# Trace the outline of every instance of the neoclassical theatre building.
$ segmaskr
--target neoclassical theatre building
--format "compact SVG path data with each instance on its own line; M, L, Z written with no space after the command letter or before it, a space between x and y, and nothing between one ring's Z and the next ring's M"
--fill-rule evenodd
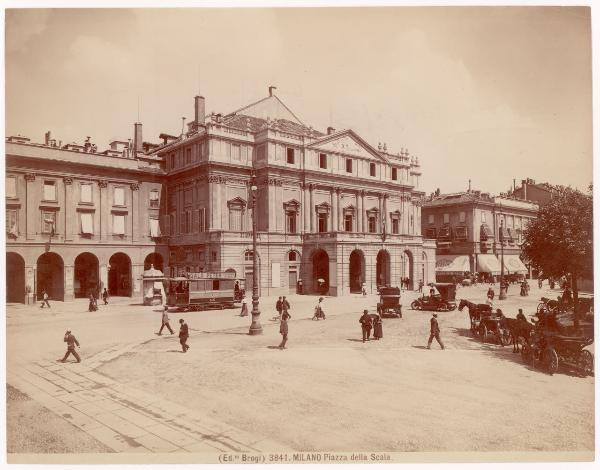
M301 280L303 293L322 291L334 296L359 291L363 281L372 292L378 284L399 285L400 277L408 277L414 286L421 279L428 283L435 280L435 241L422 239L420 174L419 161L405 150L393 154L380 144L375 148L350 129L338 131L330 127L324 134L304 124L270 89L268 97L228 114L205 114L205 98L197 96L194 101L194 118L180 136L160 134L161 144L143 142L141 123L135 123L133 140L111 142L108 150L100 151L88 140L82 145L57 143L48 135L44 144L34 144L22 136L6 138L7 274L9 301L27 300L45 288L53 299L67 299L86 295L95 286L107 287L112 295L141 296L141 274L152 265L170 275L202 271L229 271L244 280L247 290L252 287L253 256L258 258L261 296L295 293ZM252 251L252 209L256 203L257 253Z

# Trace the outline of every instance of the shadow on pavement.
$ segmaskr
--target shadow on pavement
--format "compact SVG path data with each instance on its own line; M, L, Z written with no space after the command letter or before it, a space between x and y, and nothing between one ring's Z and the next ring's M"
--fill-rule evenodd
M165 352L176 353L183 353L183 351L179 350L168 350Z
M424 350L427 350L427 347L425 346L419 346L421 345L417 346L413 345L412 348Z
M347 341L358 342L362 342L362 339L348 338Z
M282 349L278 346L267 346L268 349Z
M238 335L242 335L246 336L250 334L247 332L241 332L221 331L202 331L202 333L211 334L219 334Z

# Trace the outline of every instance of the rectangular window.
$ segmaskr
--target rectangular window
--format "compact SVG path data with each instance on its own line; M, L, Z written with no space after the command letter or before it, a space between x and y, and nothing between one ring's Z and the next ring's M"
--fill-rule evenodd
M191 233L192 231L192 212L188 210L188 211L185 212L185 233Z
M123 187L115 187L114 190L114 200L113 204L116 206L124 206L125 204L125 191Z
M211 254L211 262L216 262L217 260L217 253L216 251L212 251Z
M124 235L125 233L125 215L123 215L113 214L113 234L118 235Z
M287 233L295 234L297 232L296 227L297 212L287 212L286 215L286 225Z
M397 219L392 219L392 233L394 234L398 234L399 232L399 220Z
M6 233L11 235L15 237L18 236L18 214L17 210L9 209L6 212Z
M466 213L464 211L460 211L462 212L459 212L459 222L461 223L465 223L466 217Z
M150 218L149 220L150 236L154 238L160 237L160 233L159 220L158 218Z
M91 213L81 213L80 215L81 229L81 234L86 235L93 235L93 218Z
M56 218L56 211L42 211L42 233L47 234L51 233L56 230L55 226Z
M430 224L434 224L434 214L429 214L428 217L428 223Z
M287 163L290 164L295 164L295 150L292 148L287 148Z
M370 176L374 177L375 175L376 177L376 164L374 163L370 163Z
M397 180L397 168L392 168L392 180Z
M466 240L467 238L467 230L465 226L459 226L461 227L456 227L454 231L455 239L460 240Z
M449 215L448 213L444 213L443 216L443 222L444 224L448 224L449 222Z
M353 230L353 217L351 214L347 214L344 218L344 230L347 232L352 232Z
M486 222L486 215L484 211L481 211L481 222L484 223Z
M200 210L199 208L199 232L203 232L206 231L206 210L205 208L201 208Z
M43 197L45 201L56 201L57 197L56 196L56 186L54 181L44 181L44 188Z
M8 177L7 176L5 180L6 184L5 189L7 199L8 198L16 198L17 196L17 181L16 177L12 176Z
M348 158L346 160L346 172L348 173L352 173L353 170L352 165L352 159Z
M186 164L191 164L192 160L192 152L191 148L187 148L186 151Z
M231 152L232 154L232 159L235 160L239 161L241 158L241 146L237 144L232 144Z
M187 206L191 205L193 202L193 196L192 189L186 189L184 192L184 204Z
M327 232L327 214L318 214L318 232L321 233Z
M369 233L376 233L376 217L372 216L371 215L368 219L368 229Z
M159 191L157 190L154 190L150 191L150 207L159 207Z
M322 169L327 169L327 155L323 153L320 153L319 156L319 167Z
M238 209L231 209L230 212L230 217L229 230L234 231L241 231L242 229L242 211Z
M82 184L84 183L80 184L80 202L83 203L92 203L92 185L90 184Z

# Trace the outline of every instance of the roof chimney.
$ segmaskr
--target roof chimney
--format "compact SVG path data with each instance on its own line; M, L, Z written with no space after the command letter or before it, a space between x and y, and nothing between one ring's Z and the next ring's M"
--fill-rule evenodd
M136 122L134 125L134 142L133 147L134 153L133 151L134 156L139 152L143 152L142 126L142 122Z
M278 87L274 86L270 86L268 87L269 93L270 98L272 95L273 97L273 90L274 90Z
M195 121L197 125L204 124L205 118L205 100L203 96L195 96Z
M49 131L48 130L45 134L45 144L47 147L50 143L51 139L51 132Z
M336 130L335 129L334 127L330 126L328 127L327 128L327 135L329 135L334 134Z

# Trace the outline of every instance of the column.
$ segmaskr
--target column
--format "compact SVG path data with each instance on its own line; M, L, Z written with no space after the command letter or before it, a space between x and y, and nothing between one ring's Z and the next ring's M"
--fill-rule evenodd
M69 301L74 299L74 266L65 264L64 267L64 301Z
M365 208L364 197L365 193L364 190L361 190L360 193L361 206L360 213L361 224L362 226L361 232L364 233L368 230L366 218L366 212Z
M310 210L310 232L313 233L316 231L316 217L314 203L314 185L310 183L309 187L310 199L309 212Z
M100 204L99 208L100 216L100 240L104 242L108 242L108 226L110 214L111 214L110 209L108 202L108 191L107 187L108 185L106 181L99 181L98 183L100 190Z
M74 233L73 227L74 223L77 224L77 215L73 209L74 202L73 197L73 193L72 178L68 177L63 178L65 192L64 215L65 220L64 233L64 237L65 241L72 241Z
M337 226L338 222L338 204L339 188L332 188L331 194L332 206L332 214L330 226L330 230L328 231L335 232L339 230Z
M267 215L268 221L267 232L277 232L277 219L276 196L276 182L274 179L270 178L267 183L268 197L267 196L268 204L268 211Z
M383 198L382 193L378 193L378 206L379 214L378 227L378 231L379 233L383 233L384 219L385 214L383 210Z
M130 186L132 193L131 215L132 227L131 234L132 232L132 242L134 243L139 241L140 235L140 218L139 195L139 183L132 183ZM148 230L146 228L146 233Z
M102 288L107 288L108 290L108 266L105 264L100 264L99 267L99 278L100 284ZM168 263L168 258L165 263L166 266ZM167 273L164 274L167 275Z
M356 232L361 233L363 232L363 197L363 191L359 191L357 194L357 200L356 223Z
M132 286L132 297L137 297L142 295L142 282L141 278L144 270L143 264L132 264L132 280L131 278Z
M337 202L338 212L337 225L337 229L338 231L342 231L344 230L343 217L343 209L341 206L341 190L338 188L336 191Z
M310 207L311 202L309 196L308 185L304 183L303 188L303 198L304 196L303 211L304 222L303 231L306 233L310 232L311 224L310 213L311 215L311 205Z
M35 302L36 289L37 287L35 283L36 279L35 273L37 265L36 264L32 265L25 265L25 285L26 303L31 304ZM31 289L26 289L29 287Z
M382 212L383 210L382 218L385 222L385 228L387 234L391 233L391 220L388 209L387 205L387 201L389 196L386 192L383 195Z
M304 232L304 206L305 208L304 199L304 192L303 185L301 182L300 184L299 208L297 213L298 221L298 233L301 233L300 234Z
M35 190L34 186L35 178L35 174L31 173L25 174L26 186L26 197L25 201L26 211L26 239L31 240L35 238L35 206L37 202L37 198L35 196Z

